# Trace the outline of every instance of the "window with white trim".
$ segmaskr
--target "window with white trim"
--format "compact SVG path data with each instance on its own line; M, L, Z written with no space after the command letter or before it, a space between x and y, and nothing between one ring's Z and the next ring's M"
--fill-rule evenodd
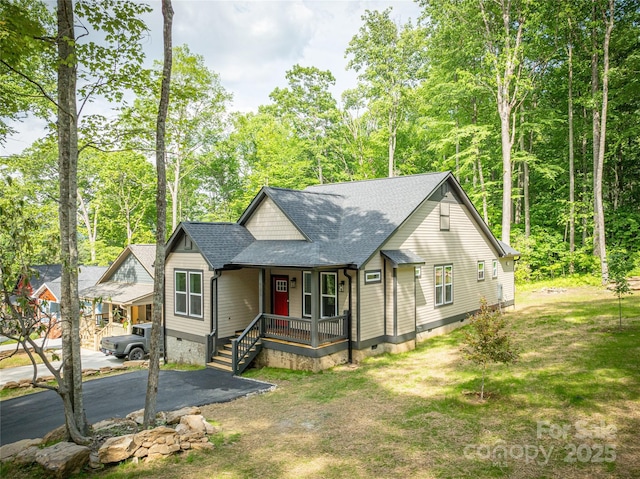
M321 291L321 307L320 316L323 318L337 316L337 290L336 286L337 282L337 273L326 273L320 273Z
M485 262L483 261L478 261L477 266L477 280L480 281L484 281L485 277Z
M434 270L435 280L434 282L435 286L435 305L440 306L453 303L453 265L442 265L440 266L435 266Z
M371 270L369 271L365 271L365 284L380 283L382 279L381 272L381 270Z
M188 316L196 318L202 318L203 314L202 272L193 271L175 270L175 281L174 285L175 299L175 304L174 308L175 314Z
M493 260L492 265L492 278L494 279L498 277L498 262L497 260Z
M311 272L307 271L303 271L303 317L311 317L312 314L311 309L312 287L311 285L312 279Z

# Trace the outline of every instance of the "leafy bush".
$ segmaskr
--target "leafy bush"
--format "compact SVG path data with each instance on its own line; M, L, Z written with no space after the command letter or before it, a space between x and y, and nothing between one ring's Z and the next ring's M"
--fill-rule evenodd
M590 245L580 247L571 254L569 250L569 244L565 242L561 234L555 231L539 227L533 227L530 236L526 238L523 231L518 229L514 230L513 241L513 247L522 253L521 257L516 264L515 278L517 282L535 281L569 275L571 270L570 266L573 261L573 272L579 274L593 274L597 272L599 267L598 259L593 256Z
M480 399L484 399L484 388L487 366L491 363L514 363L518 357L518 353L513 343L510 333L505 329L507 325L506 320L499 310L490 309L485 298L481 298L481 310L471 317L469 327L464 330L465 344L461 349L464 358L482 367L482 375Z

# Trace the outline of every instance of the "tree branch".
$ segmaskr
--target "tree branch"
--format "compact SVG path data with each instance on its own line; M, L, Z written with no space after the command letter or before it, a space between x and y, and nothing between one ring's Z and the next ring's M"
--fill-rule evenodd
M29 77L29 76L18 70L13 67L4 60L0 59L0 62L10 70L23 78L33 85L41 92L44 97L52 103L55 107L60 108L65 114L69 114L68 110L61 108L55 100L45 91L44 87L34 80Z

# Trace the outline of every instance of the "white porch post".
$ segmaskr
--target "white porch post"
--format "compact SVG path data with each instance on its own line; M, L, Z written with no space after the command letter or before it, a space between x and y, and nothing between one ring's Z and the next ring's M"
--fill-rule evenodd
M127 305L126 309L126 313L127 329L126 327L127 334L131 334L132 332L132 324L133 320L132 313L132 307Z

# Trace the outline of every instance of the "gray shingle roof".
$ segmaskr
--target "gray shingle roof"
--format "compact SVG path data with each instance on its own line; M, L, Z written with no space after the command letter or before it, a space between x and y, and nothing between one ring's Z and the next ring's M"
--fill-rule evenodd
M353 264L359 267L369 258L410 215L450 174L446 172L333 184L312 186L302 191L273 188L264 188L264 193L272 199L301 231L315 243L319 243L317 251L322 254L322 264ZM318 265L318 258L310 256L307 259L309 266ZM299 250L298 260L302 260L303 250ZM258 249L255 247L253 257L257 256Z
M182 229L186 232L203 255L211 267L215 269L221 269L224 265L228 263L239 253L256 240L244 227L236 223L212 223L190 222L182 222L169 240L168 245L178 236L177 233Z
M62 265L58 264L51 265L38 265L32 266L34 273L29 280L30 287L31 287L33 292L37 291L41 285L49 281L51 281L61 276L62 270Z
M78 291L81 291L87 288L94 286L108 268L105 266L90 266L82 265L79 266L78 281ZM52 294L53 293L59 301L61 298L61 276L58 277L41 285L42 286L46 286Z
M421 258L421 257L410 250L382 250L381 253L396 265L417 265L426 263L425 259Z
M153 278L155 274L154 266L156 250L156 244L132 244L128 247L134 255L149 274Z
M153 284L131 283L122 283L107 281L109 282L102 283L80 290L80 298L101 299L105 302L114 303L124 305L129 305L147 299L151 300L150 296L153 294Z
M322 241L312 242L301 240L260 240L251 244L240 253L230 263L237 266L266 266L299 267L348 266L354 264L344 255L337 254L336 248L332 247L330 243Z
M264 187L245 211L237 223L182 223L172 235L167 245L168 253L183 230L190 236L212 268L255 266L311 267L332 266L362 266L375 253L382 248L387 240L442 183L449 180L459 187L466 205L474 212L483 229L501 254L506 248L497 242L450 172L435 173L343 183L311 186L302 191L270 187ZM258 241L245 229L244 225L266 197L270 198L309 241ZM391 259L399 264L418 264L425 261L407 250L387 252Z
M498 240L498 241L500 245L503 249L505 253L506 256L520 256L521 252L518 251L509 245L505 243L500 240Z

